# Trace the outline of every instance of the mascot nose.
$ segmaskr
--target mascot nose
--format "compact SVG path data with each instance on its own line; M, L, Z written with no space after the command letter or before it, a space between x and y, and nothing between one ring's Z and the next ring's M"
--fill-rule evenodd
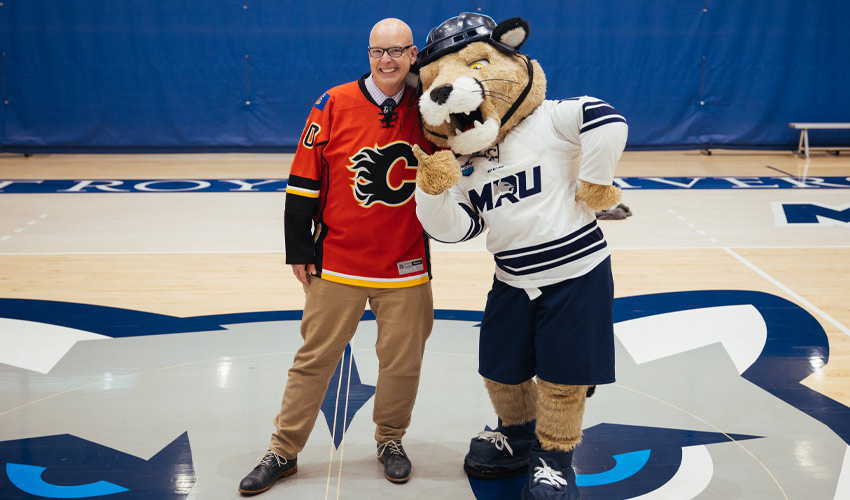
M444 104L447 100L453 89L452 84L445 84L435 88L430 92L430 96L431 100L440 105Z

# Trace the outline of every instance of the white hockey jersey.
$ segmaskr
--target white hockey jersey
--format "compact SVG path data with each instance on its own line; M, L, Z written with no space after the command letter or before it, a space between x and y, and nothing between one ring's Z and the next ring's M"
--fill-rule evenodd
M605 185L612 183L615 167L625 147L627 132L626 120L610 105L590 96L559 101L546 100L490 150L457 158L464 174L456 185L439 195L430 195L417 188L415 194L417 215L429 236L439 241L450 243L465 241L488 230L487 249L495 256L496 278L512 286L526 289L532 298L539 293L536 289L585 274L609 256L610 252L592 209L574 199L580 180Z

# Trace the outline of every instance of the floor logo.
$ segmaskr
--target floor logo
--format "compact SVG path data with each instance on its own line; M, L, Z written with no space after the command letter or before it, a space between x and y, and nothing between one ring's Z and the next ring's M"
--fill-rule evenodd
M823 226L841 226L850 227L850 203L834 207L818 203L788 202L772 202L776 227L808 225L812 226L816 225Z
M774 491L781 487L790 499L809 491L830 491L830 498L844 496L842 473L849 474L845 458L850 440L850 409L800 383L829 360L829 344L822 326L809 312L786 299L760 292L721 290L667 293L617 298L614 305L618 383L600 387L587 406L583 441L574 458L578 485L585 498L630 498L643 495L685 499L702 495L714 498L731 498L749 491ZM188 434L184 433L148 461L68 434L0 442L0 490L10 499L115 497L184 499L196 481ZM82 331L111 344L105 337L144 337L172 342L159 334L207 332L205 344L216 338L225 347L234 328L247 335L255 329L267 328L277 340L283 327L296 339L300 310L201 316L184 318L81 304L0 298L0 326L41 325L59 335ZM350 346L338 365L321 407L335 447L360 409L374 396L374 387L363 383ZM482 312L437 310L433 338L475 334ZM521 476L501 481L468 480L469 493L479 500L515 499L527 478ZM811 471L800 457L799 440L817 452L817 472ZM28 334L7 345L22 346L35 338ZM443 436L461 443L472 436ZM781 483L768 470L782 470ZM366 312L361 321L374 322L374 316ZM13 333L11 328L0 328L4 335ZM198 335L174 338L199 339Z

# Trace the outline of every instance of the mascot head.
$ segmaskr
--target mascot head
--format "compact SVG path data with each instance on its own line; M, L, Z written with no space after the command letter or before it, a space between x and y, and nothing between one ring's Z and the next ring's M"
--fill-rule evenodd
M545 76L538 63L518 51L529 35L528 23L519 18L512 18L497 25L489 16L472 13L464 13L444 22L429 32L426 45L419 55L418 63L422 88L419 106L427 138L436 145L449 148L459 154L472 154L489 148L501 140L505 134L543 102L546 88Z

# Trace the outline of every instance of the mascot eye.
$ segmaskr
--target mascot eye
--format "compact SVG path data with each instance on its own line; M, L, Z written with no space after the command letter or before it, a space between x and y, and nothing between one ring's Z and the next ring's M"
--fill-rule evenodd
M486 59L482 59L473 62L468 65L469 68L477 70L481 69L486 66L489 65L489 61Z

